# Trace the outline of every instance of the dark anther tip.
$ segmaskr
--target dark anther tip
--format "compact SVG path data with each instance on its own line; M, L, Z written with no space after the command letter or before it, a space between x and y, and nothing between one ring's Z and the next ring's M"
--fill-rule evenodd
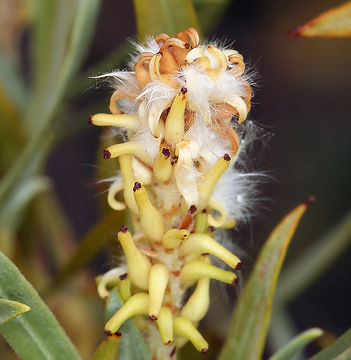
M154 321L158 320L158 317L153 315L151 315L150 317L149 315L149 320Z
M206 214L207 212L206 208L205 210L204 208L202 211L203 214Z
M300 28L290 31L287 33L288 37L301 37L301 28Z
M134 186L133 187L133 192L134 192L141 188L141 184L139 182L135 182Z
M189 214L193 214L197 211L197 207L195 205L191 205L189 209Z
M242 263L240 262L236 265L235 270L236 271L237 271L242 269Z
M169 150L170 149L164 148L162 148L162 153L167 160L169 158L171 154Z
M172 344L172 341L170 340L166 343L164 344L167 346L168 346Z
M234 282L232 283L234 286L238 284L239 280L240 279L236 278L232 281Z
M213 226L209 226L208 229L208 231L212 233L213 232L215 231L215 227Z
M122 333L118 332L117 331L114 335L118 337L121 337L122 335Z
M190 44L189 43L185 43L184 45L185 49L189 49L190 48Z
M128 276L128 274L126 273L119 276L120 281L121 280L125 280Z
M88 124L92 124L92 115L90 115L88 119Z
M204 356L205 355L208 353L208 349L202 349L201 352Z
M230 158L229 154L226 153L223 158L225 159L223 160L230 161L231 160L231 156Z
M176 351L176 347L174 347L171 352L170 355L170 357L174 356L174 355Z
M107 330L104 330L104 334L107 336L112 336L112 335L111 331Z
M187 92L187 88L186 87L182 87L181 89L181 93L184 94L188 93Z
M111 154L109 150L108 149L104 149L103 152L103 158L105 159L109 159L111 158Z
M304 203L305 206L308 207L315 201L315 197L311 196L305 200Z
M128 231L128 227L125 225L123 225L120 229L119 231L125 233Z

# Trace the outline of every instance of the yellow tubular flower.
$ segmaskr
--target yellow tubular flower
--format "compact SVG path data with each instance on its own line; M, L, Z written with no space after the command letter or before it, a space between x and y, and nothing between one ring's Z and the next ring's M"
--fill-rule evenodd
M209 254L216 256L237 272L242 265L237 256L216 241L218 228L229 228L244 220L249 208L247 189L251 190L252 186L245 181L250 178L237 169L236 162L245 151L247 142L245 138L252 128L243 124L249 112L252 93L243 58L237 51L210 45L200 45L199 37L195 29L191 28L180 32L174 37L163 34L149 40L146 46L138 45L130 71L117 71L106 75L118 80L110 101L110 114L96 114L89 119L93 125L116 127L124 140L105 149L103 155L105 159L119 158L120 170L108 192L107 200L112 209L130 211L133 227L132 235L124 225L117 234L125 256L120 265L98 278L98 294L106 300L113 287L117 287L124 304L106 324L104 332L108 335L118 331L123 322L132 317L136 325L144 335L152 357L159 360L173 359L177 350L189 340L199 352L207 353L208 344L196 328L206 313L210 303L210 280L214 279L229 284L236 284L239 277L232 271L226 271L211 264ZM190 286L197 284L185 303ZM123 193L123 199L115 198Z

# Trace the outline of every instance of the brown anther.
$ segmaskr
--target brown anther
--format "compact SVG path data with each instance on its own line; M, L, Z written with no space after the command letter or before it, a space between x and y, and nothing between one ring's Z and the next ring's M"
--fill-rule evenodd
M168 342L164 344L164 345L168 346L172 344L172 342L170 339Z
M92 124L92 115L90 115L88 119L88 124Z
M125 280L128 276L128 274L126 273L119 276L120 281L121 280Z
M190 215L193 214L197 211L197 207L195 205L191 205L188 211L189 216Z
M171 352L170 355L170 357L174 356L176 351L176 347L174 347Z
M209 226L208 229L208 231L212 233L213 232L215 231L215 227L213 226Z
M190 49L190 44L189 43L185 43L184 45L185 49Z
M109 150L105 149L103 151L103 158L105 159L109 159L111 158L111 154Z
M188 90L187 89L186 87L182 87L180 91L181 91L182 94L186 94Z
M304 201L304 205L308 206L307 207L311 205L311 202L312 204L315 200L315 197L311 196Z
M120 229L119 231L125 233L128 231L128 227L125 225L123 225Z
M141 184L139 182L135 182L134 186L133 187L133 192L134 192L141 188Z
M107 336L112 336L112 335L111 331L105 330L104 329L104 334Z
M236 278L234 279L232 284L235 286L238 284L239 280L240 279Z
M204 208L201 212L204 214L208 213L207 212L206 208L205 210Z
M240 261L236 266L234 270L237 271L242 269L242 264Z
M169 150L170 149L164 148L162 148L162 153L167 160L169 158L171 154Z
M223 158L225 159L223 160L230 161L231 160L231 156L230 158L229 154L226 153Z
M117 332L113 334L115 336L120 337L123 335L121 334L123 333Z
M207 349L202 349L201 352L201 354L206 355L208 351Z
M159 317L153 315L149 316L149 318L150 321L155 321L159 319L157 318Z

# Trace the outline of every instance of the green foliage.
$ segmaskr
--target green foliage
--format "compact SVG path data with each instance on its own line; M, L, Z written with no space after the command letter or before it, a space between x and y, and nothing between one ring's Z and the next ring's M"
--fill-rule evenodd
M71 360L80 359L79 354L66 335L51 312L43 302L33 287L29 284L16 267L5 255L0 252L0 296L15 301L23 303L30 307L31 311L4 324L0 325L0 332L11 346L22 359L35 360L60 359Z
M24 304L18 302L5 299L0 299L0 325L4 324L5 323L30 310L30 307Z
M279 273L286 254L287 248L294 233L298 223L306 208L306 204L302 204L285 217L281 222L274 230L265 244L235 307L233 316L225 344L219 357L219 360L231 360L235 359L259 360L263 351L271 314L273 297Z

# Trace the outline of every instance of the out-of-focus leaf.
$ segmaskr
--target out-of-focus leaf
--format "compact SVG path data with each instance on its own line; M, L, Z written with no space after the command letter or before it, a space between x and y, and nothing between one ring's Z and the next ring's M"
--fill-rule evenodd
M351 329L350 329L340 337L331 345L317 354L313 356L310 360L351 360Z
M275 303L274 301L272 316L268 336L267 343L272 353L279 351L279 349L283 348L289 341L298 335L298 331L293 319L288 310L284 305L278 307L277 300L277 296L275 296ZM295 355L294 360L302 360L306 359L302 350L301 352Z
M192 0L197 14L201 29L205 35L210 33L216 26L221 20L226 10L230 4L230 0Z
M68 84L76 72L86 51L92 35L92 31L95 21L100 2L100 0L81 0L79 4L74 21L74 23L62 67L54 87L54 92L50 98L49 105L42 108L40 113L32 113L32 116L43 118L39 123L39 127L35 134L32 136L31 140L10 169L3 178L0 185L0 212L4 205L18 189L20 186L21 178L28 176L28 170L31 166L32 159L36 154L38 150L42 148L43 141L52 133L51 128L52 121L58 107L64 96Z
M120 337L120 335L114 334L112 336L108 336L99 346L93 355L92 360L118 360L118 352Z
M351 242L351 212L348 212L335 226L308 248L295 260L291 262L283 272L278 284L277 293L277 298L280 303L286 303L297 297L300 293L331 267L338 257Z
M165 0L134 0L134 5L137 23L137 30L139 38L143 41L149 35L157 35L161 33L166 33L174 37L179 31L185 30L190 27L194 27L198 32L200 29L196 14L191 0L179 0L175 1Z
M24 303L31 307L31 311L0 326L0 332L15 351L19 357L25 360L64 359L71 360L80 359L80 356L51 312L41 299L35 290L25 279L17 268L5 255L0 252L0 296L12 300Z
M116 238L117 231L125 222L125 212L119 212L113 211L107 216L93 227L83 238L80 242L77 248L71 257L58 273L48 291L50 291L59 286L65 282L92 260L107 243Z
M143 337L139 330L135 325L132 319L129 319L122 325L119 331L122 335L119 345L119 359L124 360L151 360L151 358ZM114 288L111 292L109 297L107 301L106 312L106 321L108 321L122 305L123 303L116 288Z
M279 273L289 244L301 217L306 209L308 203L303 203L285 217L272 232L262 249L243 291L240 296L233 313L230 327L225 344L219 357L220 360L240 360L238 359L256 360L260 359L264 348L265 341L270 319L273 297Z
M331 9L323 13L309 22L290 32L289 35L293 37L351 37L351 0L342 5Z
M0 298L0 325L1 325L5 323L30 310L30 307L26 305L19 302Z
M323 331L318 328L313 328L303 332L297 336L293 339L286 345L280 350L272 356L269 360L289 360L291 359L308 344L317 338L323 335Z

